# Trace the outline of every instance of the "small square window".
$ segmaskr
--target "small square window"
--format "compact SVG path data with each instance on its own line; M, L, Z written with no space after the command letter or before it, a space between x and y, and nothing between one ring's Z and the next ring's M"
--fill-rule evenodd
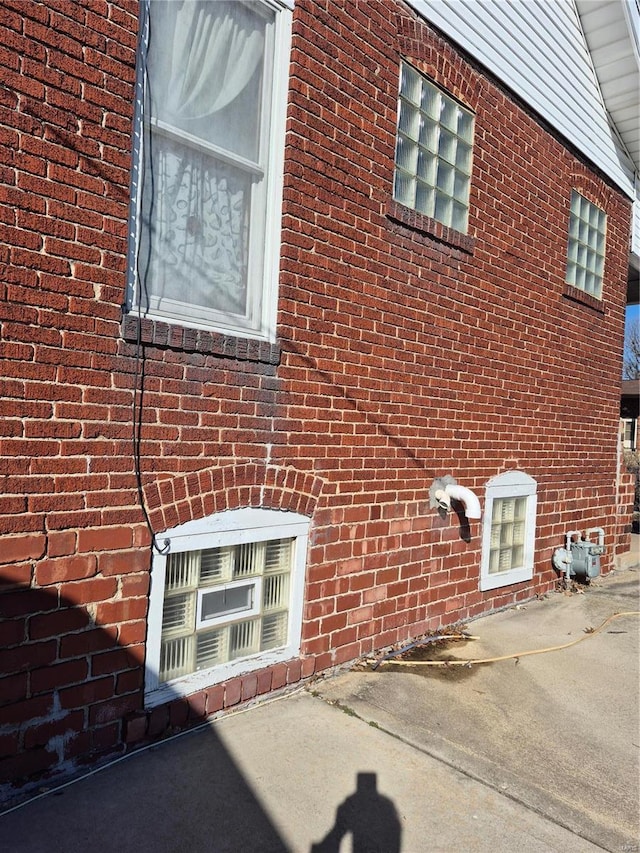
M196 629L204 628L223 623L240 616L245 617L258 615L260 611L262 579L257 578L250 582L243 581L222 585L218 588L204 588L198 589L196 624Z
M410 66L403 62L401 68L393 198L400 203L463 233L467 232L474 115Z
M596 298L601 300L605 250L606 230L606 214L573 189L571 199L568 239L566 283Z
M493 504L491 526L491 539L488 572L492 574L519 568L523 565L526 522L526 496L517 498L501 498L494 500Z
M533 557L534 553L537 482L522 471L510 471L493 478L487 485L484 518L480 589L488 590L533 578Z

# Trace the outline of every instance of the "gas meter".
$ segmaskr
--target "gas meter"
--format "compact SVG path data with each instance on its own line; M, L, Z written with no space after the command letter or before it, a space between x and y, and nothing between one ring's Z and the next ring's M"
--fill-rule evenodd
M604 532L602 528L594 528L587 531L584 536L578 531L572 531L566 535L566 547L556 549L553 555L553 566L565 576L566 582L572 577L577 577L587 582L592 578L599 576L600 572L600 558L604 551ZM598 542L593 542L589 539L592 533L598 533ZM574 541L575 536L580 537Z

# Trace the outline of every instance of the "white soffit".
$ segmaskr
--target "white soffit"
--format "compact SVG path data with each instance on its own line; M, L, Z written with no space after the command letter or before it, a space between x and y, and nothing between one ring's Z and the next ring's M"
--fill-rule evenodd
M640 6L637 0L576 0L576 4L606 108L618 132L627 151L637 168L640 172Z
M637 167L624 150L611 126L605 99L601 91L576 5L581 2L589 12L592 6L613 7L600 11L611 25L614 10L625 23L629 9L632 18L639 18L637 0L505 0L407 0L417 13L430 22L482 64L605 173L629 196L634 197L634 172ZM615 59L609 69L612 76L623 71L624 86L632 89L633 81L627 76L632 72L631 65L618 66ZM620 105L620 121L627 120L627 111L633 104ZM616 94L620 94L623 82L619 77L615 84ZM626 25L626 40L631 44L631 30ZM633 115L628 115L629 127L633 122ZM619 137L624 140L623 131L617 130ZM624 146L631 152L625 140Z

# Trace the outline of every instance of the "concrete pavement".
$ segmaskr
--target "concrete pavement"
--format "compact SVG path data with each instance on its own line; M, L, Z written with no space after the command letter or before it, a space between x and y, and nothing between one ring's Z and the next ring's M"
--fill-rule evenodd
M638 610L638 568L628 568L596 581L583 594L557 595L478 620L468 626L479 639L435 652L458 657L497 656L586 638L569 649L469 668L395 667L356 670L316 681L311 687L221 718L201 728L142 750L0 816L0 848L10 853L75 853L89 850L146 853L269 851L344 853L348 850L388 853L446 853L458 851L539 853L543 852L638 851L638 774L640 750L638 636L638 616L618 617L597 634L585 634L614 612ZM341 838L351 833L353 845Z
M480 639L446 649L440 656L488 658L562 645L582 639L570 648L468 668L398 667L391 665L372 671L349 672L322 685L320 694L432 756L472 777L607 850L638 850L640 837L640 652L638 615L618 616L596 634L589 634L614 613L640 611L637 567L596 580L581 594L559 594L474 621L468 628Z

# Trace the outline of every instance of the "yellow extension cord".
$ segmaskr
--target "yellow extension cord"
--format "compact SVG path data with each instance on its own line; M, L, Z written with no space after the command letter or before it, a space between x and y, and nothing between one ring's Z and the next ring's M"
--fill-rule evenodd
M484 664L513 659L565 649L570 647L602 631L611 620L627 616L640 616L640 611L627 611L614 614L607 618L598 628L591 630L586 630L585 634L576 639L564 644L541 649L529 650L491 658L462 660L412 661L389 659L380 661L377 665L392 664L396 666L471 666L475 664Z

